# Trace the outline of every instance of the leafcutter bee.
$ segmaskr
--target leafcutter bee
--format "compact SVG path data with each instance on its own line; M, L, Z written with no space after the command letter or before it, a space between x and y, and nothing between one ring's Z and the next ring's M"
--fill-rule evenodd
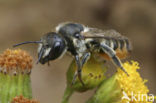
M71 54L75 59L77 66L77 70L75 73L72 84L73 84L77 76L82 84L83 86L84 84L81 78L81 71L83 67L84 63L85 64L92 54L97 54L101 56L106 59L111 59L114 64L119 67L128 75L128 74L123 67L121 62L120 59L123 59L127 57L131 51L131 45L130 41L119 33L114 30L102 30L95 28L91 28L78 23L66 22L68 23L62 23L57 26L55 32L50 32L46 34L38 41L29 41L14 45L14 47L17 46L24 44L33 43L37 43L39 44L38 51L38 59L37 63L39 62L42 64L44 64L50 61L50 60L54 60L62 56L67 52L71 53Z

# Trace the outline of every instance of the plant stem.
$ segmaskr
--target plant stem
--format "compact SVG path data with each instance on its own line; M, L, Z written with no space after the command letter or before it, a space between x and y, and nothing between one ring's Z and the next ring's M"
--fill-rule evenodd
M67 86L65 90L64 95L62 101L62 103L69 103L69 99L70 97L73 93L74 92L73 89L68 86Z
M1 77L0 82L0 103L9 103L15 96L19 96L22 95L27 98L30 99L32 98L32 90L31 86L30 75L26 74L19 74L15 76L16 75L12 75L0 73L0 79Z

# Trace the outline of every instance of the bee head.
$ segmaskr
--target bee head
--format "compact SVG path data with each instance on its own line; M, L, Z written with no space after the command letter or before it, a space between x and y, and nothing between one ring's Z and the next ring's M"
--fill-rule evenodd
M63 55L65 50L66 50L66 46L65 41L61 36L53 32L50 32L46 34L43 37L42 36L40 41L29 41L14 45L14 47L17 46L24 44L33 43L37 43L39 44L38 51L38 59L37 63L40 62L42 64L44 64L51 60L54 60L58 58L62 55Z
M56 27L56 31L62 35L64 37L70 39L74 39L72 38L77 39L84 39L82 35L81 36L81 32L84 30L84 26L82 24L74 23L67 23L63 24L60 24Z
M64 39L59 35L53 32L50 32L48 33L41 38L41 42L43 42L39 44L38 51L38 58L40 59L38 59L41 64L44 64L50 60L54 60L58 58L64 53L66 46Z

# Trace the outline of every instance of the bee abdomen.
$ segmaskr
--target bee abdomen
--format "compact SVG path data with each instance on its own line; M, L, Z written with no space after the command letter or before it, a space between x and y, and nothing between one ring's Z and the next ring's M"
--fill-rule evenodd
M127 51L129 52L133 51L132 50L131 42L127 39L125 39L126 47Z
M121 51L125 49L129 52L131 51L131 45L128 39L111 39L109 40L109 43L106 42L106 45L107 45L110 47L114 50L120 49ZM108 44L109 44L109 45Z
M110 39L105 39L105 44L112 48L112 49L116 51L116 55L120 58L122 59L123 58L127 57L131 51L131 46L130 41L126 38L121 39L113 38L108 38Z
M114 51L115 50L119 47L118 41L116 39L112 39L113 47Z

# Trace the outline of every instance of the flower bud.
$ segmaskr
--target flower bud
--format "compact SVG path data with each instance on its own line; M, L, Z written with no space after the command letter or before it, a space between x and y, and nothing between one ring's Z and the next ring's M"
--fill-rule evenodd
M82 84L78 78L78 76L76 79L73 85L71 86L74 75L77 69L77 67L75 63L75 61L74 59L70 66L67 72L67 82L68 86L70 86L73 90L81 92L86 91L90 89L92 89L96 87L106 78L104 74L106 72L106 68L103 64L105 63L97 61L96 61L94 57L91 57L85 65L83 66L81 74L82 78L82 80L84 83L84 85L82 85Z
M12 103L39 103L39 101L35 100L31 100L26 98L21 95L22 96L18 96L14 98L13 99L11 102Z
M63 98L62 103L68 103L68 101L70 97L73 93L75 91L80 92L84 92L88 90L92 89L100 85L102 82L106 77L104 74L106 72L106 68L103 64L105 63L97 61L96 60L94 57L91 57L85 65L83 66L82 71L82 80L84 83L84 85L82 85L82 84L78 78L77 77L73 85L71 85L72 83L73 78L75 73L77 69L77 67L75 63L75 60L73 60L73 61L69 67L69 68L66 75L67 79L67 86L65 91L64 94Z
M13 97L21 95L28 98L32 98L32 94L31 83L30 77L32 66L32 58L27 52L20 49L14 50L13 50L8 49L1 54L0 55L0 103L7 103L11 101Z

